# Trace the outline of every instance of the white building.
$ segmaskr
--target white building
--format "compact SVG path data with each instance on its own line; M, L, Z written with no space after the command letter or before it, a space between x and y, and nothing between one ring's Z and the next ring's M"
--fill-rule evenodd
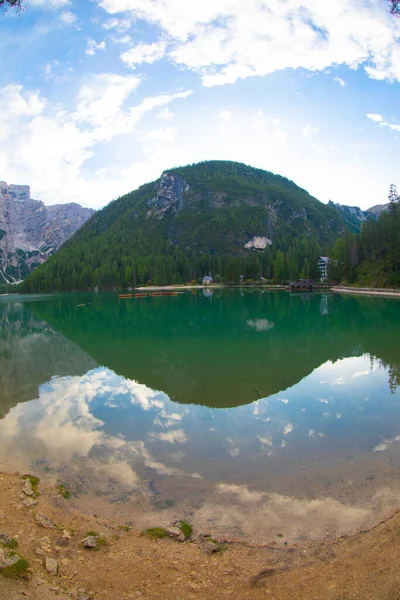
M203 285L208 285L213 284L213 279L210 273L208 276L204 276L202 281Z
M320 272L321 280L324 280L328 278L327 270L329 259L330 261L329 257L320 256L319 258L318 265Z

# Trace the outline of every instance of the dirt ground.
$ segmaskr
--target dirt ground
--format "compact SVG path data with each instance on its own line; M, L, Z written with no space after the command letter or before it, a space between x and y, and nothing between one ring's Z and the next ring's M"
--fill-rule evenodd
M17 553L29 562L29 570L23 578L9 579L0 574L0 600L7 600L88 600L162 599L167 600L204 599L221 600L228 598L246 600L254 599L289 600L400 600L400 511L368 531L334 541L294 547L278 545L252 546L241 543L227 543L222 552L209 555L204 553L196 540L199 532L193 532L193 541L179 542L171 539L151 540L136 531L121 529L122 523L104 521L97 515L84 514L73 509L71 501L60 496L56 483L40 483L36 505L29 508L22 504L27 497L22 493L23 475L0 473L0 534L6 534L18 541ZM90 529L106 537L107 543L98 549L90 550L83 547L81 541ZM44 564L46 556L54 558L58 564L58 572L55 576L48 573ZM37 512L52 519L56 527L44 528L35 521ZM50 544L40 542L45 535L50 539Z

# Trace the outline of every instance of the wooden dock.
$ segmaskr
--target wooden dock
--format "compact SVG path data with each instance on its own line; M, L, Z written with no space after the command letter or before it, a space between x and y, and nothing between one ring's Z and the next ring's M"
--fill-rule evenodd
M289 292L310 292L319 290L326 291L331 287L329 283L322 282L309 279L303 279L296 281L290 283L287 288Z

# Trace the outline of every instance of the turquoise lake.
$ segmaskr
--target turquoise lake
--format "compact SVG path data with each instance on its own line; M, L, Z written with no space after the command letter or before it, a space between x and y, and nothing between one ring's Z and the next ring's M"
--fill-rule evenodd
M152 525L165 525L177 518L187 518L196 528L229 538L247 538L259 543L275 540L276 544L339 535L370 525L400 505L400 394L400 304L397 299L323 294L291 294L280 290L190 290L177 296L122 300L115 293L0 297L0 469L27 472L62 483L72 492L71 505L141 528Z

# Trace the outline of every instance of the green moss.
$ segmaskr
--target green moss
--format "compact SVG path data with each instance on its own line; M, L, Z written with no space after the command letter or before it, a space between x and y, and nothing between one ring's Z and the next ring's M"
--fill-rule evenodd
M151 528L147 529L142 532L142 535L146 535L152 539L159 539L167 537L169 537L169 535L165 528L159 527L154 527L156 528Z
M31 484L33 492L34 492L34 497L38 497L40 495L38 487L39 487L40 479L40 478L31 475L27 475L23 478L29 480Z
M99 536L98 532L94 531L90 530L92 531L89 531L85 532L84 536L85 538L88 537L93 536L97 537Z
M12 549L14 549L18 547L18 541L15 539L13 538L9 541L11 542L3 543L2 545L7 548Z
M29 566L29 563L24 559L20 557L20 560L13 565L0 569L0 573L5 577L10 578L19 578L24 577Z
M68 499L71 497L71 493L69 491L64 485L60 484L59 484L57 488L59 495L60 495L66 499Z
M179 528L183 534L184 534L185 538L189 538L191 536L192 532L192 527L189 523L185 521L181 521L179 525Z

